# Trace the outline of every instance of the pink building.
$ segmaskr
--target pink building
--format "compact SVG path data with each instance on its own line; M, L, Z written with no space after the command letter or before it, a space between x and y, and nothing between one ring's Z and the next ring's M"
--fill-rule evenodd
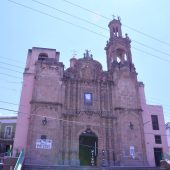
M167 122L166 125L166 132L168 144L168 151L170 154L170 122Z
M156 105L150 105L146 104L146 102L144 90L144 85L141 81L139 84L140 90L140 94L141 104L143 111L143 120L144 132L146 149L147 155L147 159L150 166L159 166L159 160L162 156L163 153L167 153L168 152L167 137L165 127L165 123L164 119L163 110L162 106Z
M131 46L131 41L127 35L122 36L121 23L119 19L114 19L109 23L110 37L105 48L106 52L107 70L103 71L101 63L93 59L93 57L87 49L83 57L76 59L74 58L70 59L70 68L64 69L63 63L59 61L59 53L55 49L51 49L34 47L28 51L28 55L23 80L23 84L16 130L13 152L15 156L23 147L25 151L25 164L56 165L78 166L82 165L99 166L103 165L112 166L159 166L162 153L168 151L167 142L165 135L163 112L161 106L152 106L146 104L143 83L138 82L136 70L132 61Z

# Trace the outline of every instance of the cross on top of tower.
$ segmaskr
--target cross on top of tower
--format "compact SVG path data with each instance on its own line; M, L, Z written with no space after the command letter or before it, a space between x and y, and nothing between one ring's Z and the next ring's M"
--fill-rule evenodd
M113 16L112 14L113 20L116 20L122 21L121 20L120 16L118 16L117 15L117 20L116 18L116 17L113 13Z
M92 54L88 53L91 51L86 49L84 54L84 58L87 59L92 59L93 55L92 57Z

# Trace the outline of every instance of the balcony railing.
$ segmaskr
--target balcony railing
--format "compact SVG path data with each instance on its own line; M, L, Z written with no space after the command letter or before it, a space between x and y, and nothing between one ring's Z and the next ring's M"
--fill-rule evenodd
M6 139L13 140L15 135L15 133L14 132L10 134L4 133L6 132L1 132L0 135L0 139Z

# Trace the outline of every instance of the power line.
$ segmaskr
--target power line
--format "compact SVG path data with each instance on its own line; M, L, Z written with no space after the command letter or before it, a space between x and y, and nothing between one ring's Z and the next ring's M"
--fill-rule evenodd
M47 7L57 11L65 14L72 17L85 22L95 26L101 29L109 31L108 30L108 29L105 28L91 22L90 22L87 20L83 18L73 15L69 13L56 8L44 3L40 2L36 0L32 0L32 1Z
M109 30L96 24L92 23L87 20L76 16L69 13L56 8L47 4L43 3L40 2L36 0L32 0L32 1L47 7L49 8L65 14L72 17L85 22L95 26L99 28L104 30L109 31ZM170 54L169 54L165 52L149 46L145 44L135 40L131 40L134 42L145 47L160 53L165 55L170 56Z
M152 54L143 50L139 49L135 47L131 47L134 49L141 52L154 57L162 61L167 62L168 62L169 64L170 60L164 59L158 56Z
M81 26L77 24L75 24L66 20L63 19L49 14L36 9L22 4L20 3L14 2L16 1L9 0L8 1L23 7L31 10L42 14L48 16L57 20L60 20L61 21L77 27L85 30L89 32L93 33L102 37L103 37L107 38L108 37L104 35L96 32L85 27Z
M105 16L100 14L88 9L83 7L79 5L66 0L62 0L64 1L65 1L65 2L77 7L82 9L91 13L99 16L105 19L110 21L111 19Z
M45 15L47 15L51 17L54 17L56 19L61 19L59 18L57 16L57 18L53 16L38 10L32 8L24 5L22 4L20 4L10 0L7 1L9 1L18 4L16 5L20 5L24 7L28 8L32 10L36 10L34 11L41 13ZM135 49L147 54L148 54L157 58L158 58L163 61L170 62L169 60L166 60L154 55L150 53L148 53L139 49L135 48ZM78 26L81 28L85 28L87 30L85 27L80 26L76 24L74 24L65 20L64 21L65 22L71 24L77 27ZM96 34L96 33L96 32L90 30L90 32L92 32ZM100 35L102 34L97 33L99 36ZM102 35L103 36L105 37L107 36ZM60 20L62 20L63 22L63 19ZM8 63L3 63L6 64ZM15 65L10 65L13 66Z
M21 106L25 106L27 105L16 104L16 103L4 101L0 100L0 104L1 103L12 105Z
M6 108L0 108L0 110L11 111L9 112L14 112L18 113L18 111Z
M14 72L23 74L23 73L15 70L4 67L0 66L0 69L3 69L8 70Z
M13 92L18 90L14 89L12 89L1 86L0 89L4 89L8 91L13 91Z
M4 103L14 105L20 105L15 103L14 103L0 100L0 103ZM170 107L170 105L166 105L162 104L164 105L161 104L163 106L163 109L167 108L168 110ZM166 113L168 112L164 113L165 114L166 114L170 115L170 113ZM158 103L154 103L156 106ZM151 104L146 104L149 105ZM26 105L21 105L24 106ZM12 89L11 88L11 90L12 90ZM155 101L154 100L154 102L155 102ZM152 102L151 101L151 103L152 103ZM165 111L164 110L164 112L165 112ZM159 104L159 105L160 105L160 104Z
M132 41L138 44L150 49L157 52L165 55L170 56L170 54L169 54L165 52L152 47L140 42L133 39Z
M8 1L23 7L31 10L42 14L50 17L54 19L59 20L63 22L67 23L74 26L85 30L89 32L93 33L102 37L106 38L108 37L104 35L96 32L85 27L81 26L77 24L75 24L66 20L60 18L46 13L41 11L25 5L21 4L11 0L8 0ZM156 56L152 54L136 48L135 47L131 47L146 54L148 54L155 57L156 58L157 58L163 61L170 62L169 60L161 58L161 57ZM151 48L148 46L144 45L146 46L144 47ZM154 49L157 51L161 52L162 51L158 50ZM144 43L140 43L141 45ZM154 48L151 47L153 50ZM166 54L167 56L167 53Z
M0 103L3 103L13 105L17 105L18 107L19 104L8 102L4 101L0 101Z
M121 24L125 27L127 27L127 28L132 30L142 35L152 39L168 46L170 46L170 44L166 42L156 38L148 34L142 32L136 29L124 24ZM82 9L91 13L99 16L105 19L110 21L112 19L105 16L100 14L88 9L81 6L77 4L71 2L67 0L61 0L63 1L77 7Z
M0 62L2 64L8 65L14 67L21 68L19 69L24 69L24 67L19 66L10 64L5 62Z
M154 57L158 58L163 61L170 62L169 60L165 60L157 56L155 56L156 55L151 54L144 51L143 51L143 53L146 53L146 54L154 56ZM73 25L77 27L76 25L78 24L75 25L75 24L73 24L71 23L71 25ZM43 13L45 16L46 14ZM66 21L68 23L65 19L64 21ZM104 37L107 37L103 35ZM47 14L48 16L50 15ZM81 26L80 28L82 28ZM140 50L141 52L142 50ZM70 24L70 21L69 24ZM139 52L139 49L138 49ZM9 0L10 1L10 0ZM38 11L37 12L38 12ZM57 18L56 18L57 19ZM85 27L84 28L85 28ZM86 29L85 29L86 30ZM87 31L88 31L88 30ZM91 32L91 31L90 31ZM94 33L94 32L93 32ZM97 33L98 34L98 33ZM149 47L150 48L150 47ZM151 47L152 48L152 47ZM169 54L168 54L169 55ZM8 65L9 65L9 64Z
M12 59L7 57L2 57L4 56L0 55L0 58L8 60L16 63L20 62L21 64L21 61Z
M152 39L160 43L164 44L168 46L170 46L170 44L166 42L156 38L148 34L142 32L136 29L131 27L124 24L122 24L123 26L128 28L142 35Z
M56 120L70 123L73 123L85 125L87 124L86 122L82 122L73 120L69 120L61 118L53 117L45 115L39 115L34 113L34 110L31 114L30 113L22 112L11 109L0 107L0 110L4 110L13 112L25 114L30 114L30 117L31 116L43 117L44 118L45 117L52 120ZM115 128L107 127L109 126L99 125L94 124L96 123L92 123L88 125L90 125L96 127L101 127L106 128L113 129ZM159 125L161 126L165 126L165 124L161 124L163 125ZM144 122L143 125L145 126Z
M19 77L11 75L4 73L0 73L0 75L3 75L14 78L18 78L21 79L21 77Z
M1 78L1 80L5 81L6 83L13 84L22 84L22 82L15 82L4 79Z

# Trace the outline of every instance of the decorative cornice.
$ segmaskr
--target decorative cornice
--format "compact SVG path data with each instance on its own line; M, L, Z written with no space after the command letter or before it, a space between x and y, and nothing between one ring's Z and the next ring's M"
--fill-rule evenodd
M55 105L60 106L62 107L64 105L61 103L55 102L51 102L41 101L37 101L33 100L29 103L32 104L39 104L52 105L53 105L57 106Z
M119 107L115 107L114 110L116 111L120 110L118 111L133 111L142 112L143 111L142 108L127 108Z
M64 64L62 62L58 62L56 59L52 58L48 58L44 60L37 60L35 64L37 65L38 64L43 64L50 65L54 65L62 67L64 67Z
M73 111L69 111L61 114L65 117L72 117L76 116L76 117L82 114L84 114L90 116L97 115L102 118L116 119L116 117L112 115L113 114L109 111L77 111L71 110Z
M63 81L66 83L69 82L73 84L76 83L86 83L84 84L89 83L89 84L92 83L105 85L108 84L110 85L114 85L114 81L110 80L103 80L97 79L93 80L87 79L75 79L77 78L73 79L72 79L64 77L62 80Z

